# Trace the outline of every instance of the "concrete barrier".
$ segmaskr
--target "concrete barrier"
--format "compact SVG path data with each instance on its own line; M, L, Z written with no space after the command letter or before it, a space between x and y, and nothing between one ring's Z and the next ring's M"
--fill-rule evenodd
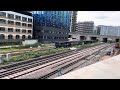
M26 40L21 42L23 43L21 44L26 45L30 45L38 43L38 40Z

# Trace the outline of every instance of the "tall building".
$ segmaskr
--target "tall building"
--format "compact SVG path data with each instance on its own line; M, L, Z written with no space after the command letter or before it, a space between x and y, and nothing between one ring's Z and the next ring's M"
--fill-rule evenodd
M78 22L76 28L76 32L78 32L88 34L93 34L94 26L94 22L93 21L90 21L86 22Z
M72 15L71 11L33 11L32 14L34 22L34 31L33 33L34 39L38 39L39 42L51 42L60 41L64 41L68 40L69 33L71 21L71 13Z
M100 35L114 36L120 36L120 26L108 26L102 25L98 25L97 30L97 34Z
M33 26L33 17L29 15L26 13L23 12L19 13L21 12L7 11L0 11L0 42L8 42L13 41L13 42L27 39L31 39L32 38Z
M76 30L77 18L77 11L72 11L71 22L70 32L75 32Z

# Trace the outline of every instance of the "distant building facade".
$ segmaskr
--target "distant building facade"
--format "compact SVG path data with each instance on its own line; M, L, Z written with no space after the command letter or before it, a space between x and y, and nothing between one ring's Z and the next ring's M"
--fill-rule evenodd
M38 39L39 42L50 42L63 41L67 41L68 39L69 34L70 30L71 21L72 11L33 11L32 13L34 25L33 29L34 27L33 37L34 39Z
M26 12L26 14L12 11L0 11L0 41L16 41L28 39L32 39L33 27L33 17L29 15L28 16Z
M78 32L82 34L82 33L89 34L93 34L94 26L94 22L93 21L90 21L86 22L78 22L76 28L76 32Z
M115 36L120 36L120 26L108 26L102 25L98 25L97 29L97 33L98 35L102 35Z

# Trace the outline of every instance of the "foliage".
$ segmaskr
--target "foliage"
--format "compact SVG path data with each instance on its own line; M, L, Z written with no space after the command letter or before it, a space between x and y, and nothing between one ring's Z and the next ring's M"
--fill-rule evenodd
M43 51L33 51L29 52L14 56L11 57L9 62L6 61L2 64L6 64L20 61L25 60L26 60L34 58L38 58L37 57L49 55L62 52L69 50L69 48L65 48L61 47L63 48L48 48L47 50ZM100 44L98 42L96 43L91 43L93 44L90 43L82 45L76 45L73 47L80 48L91 46L96 44ZM30 45L18 47L18 49L22 48L26 48L31 46L32 47L38 47L38 45L42 47L46 47L44 48L49 47L44 45L43 45L39 43L38 44L32 45ZM14 48L15 51L17 48ZM13 49L12 47L11 49Z
M10 60L15 62L18 61L24 60L28 59L35 58L42 56L53 54L65 51L65 49L64 48L60 48L58 49L49 49L45 51L36 51L38 52L35 51L26 53L19 55L11 57L11 59Z

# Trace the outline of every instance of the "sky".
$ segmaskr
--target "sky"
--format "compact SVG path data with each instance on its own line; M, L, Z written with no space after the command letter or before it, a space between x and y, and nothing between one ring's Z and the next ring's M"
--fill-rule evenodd
M77 22L88 21L94 21L95 26L100 25L107 25L116 26L120 26L120 11L78 11L77 20Z

